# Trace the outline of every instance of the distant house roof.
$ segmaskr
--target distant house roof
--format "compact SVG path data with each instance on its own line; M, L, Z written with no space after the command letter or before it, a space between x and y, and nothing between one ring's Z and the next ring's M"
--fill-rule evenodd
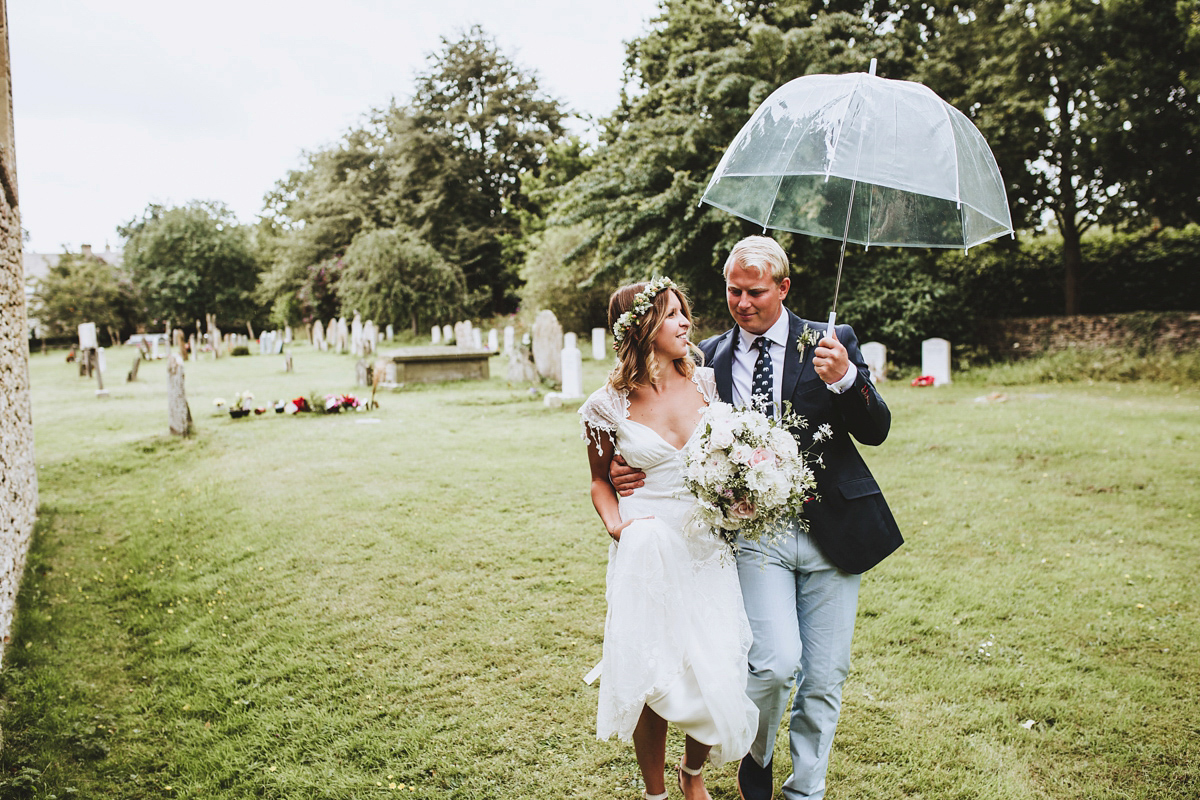
M58 264L63 254L48 254L25 251L23 255L23 266L26 282L46 277L51 269ZM113 250L107 246L101 251L93 249L91 245L83 245L81 249L82 254L96 257L114 266L121 266L123 262L123 250Z

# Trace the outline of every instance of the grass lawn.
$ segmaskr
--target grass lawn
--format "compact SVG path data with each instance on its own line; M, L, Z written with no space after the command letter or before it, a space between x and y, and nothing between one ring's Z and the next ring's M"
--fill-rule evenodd
M327 416L274 414L234 421L211 404L248 388L259 401L353 389L354 359L297 348L294 373L284 373L282 357L251 356L188 364L186 382L198 434L187 441L168 436L164 362L143 363L137 384L120 383L133 351L110 350L106 400L58 354L31 358L41 513L0 678L0 798L155 798L636 798L641 786L631 745L594 740L595 691L581 677L601 656L607 540L588 500L586 458L573 408L548 409L526 389L507 385L499 358L490 381L411 388L382 396L378 411ZM910 798L1183 798L1200 796L1200 539L1200 387L1141 383L993 386L969 380L939 388L882 387L894 417L889 442L866 453L909 542L864 579L851 675L829 775L830 800ZM708 775L714 799L737 798L731 766ZM605 368L585 360L585 390L601 385ZM677 759L683 742L673 733L668 757Z

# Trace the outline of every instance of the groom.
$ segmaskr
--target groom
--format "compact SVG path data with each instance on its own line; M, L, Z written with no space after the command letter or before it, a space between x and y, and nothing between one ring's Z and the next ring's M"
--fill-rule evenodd
M773 746L793 680L798 685L790 716L790 743L793 771L782 787L786 800L824 797L826 769L841 706L842 688L848 672L860 576L902 544L901 534L874 478L850 438L873 446L883 442L890 428L890 413L871 381L851 327L804 321L783 306L790 287L788 259L779 244L770 237L752 236L738 242L725 263L728 308L737 326L700 344L707 364L714 369L720 399L739 407L768 394L776 415L786 402L810 424L798 437L800 446L821 457L825 466L815 468L818 497L805 506L806 531L794 521L787 535L770 546L740 540L737 559L742 592L754 639L749 655L748 693L760 710L758 736L738 770L738 789L743 800L769 800L772 795ZM612 484L624 494L639 486L644 475L614 461ZM814 445L811 433L827 423L833 435Z

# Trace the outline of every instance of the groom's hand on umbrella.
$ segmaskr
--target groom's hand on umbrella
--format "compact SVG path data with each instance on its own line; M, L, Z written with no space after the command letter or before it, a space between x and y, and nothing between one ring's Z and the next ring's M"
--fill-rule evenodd
M847 351L837 338L835 329L831 327L826 335L819 342L814 351L813 364L818 376L827 384L834 384L845 377L850 367L850 363Z
M628 496L632 494L633 490L644 485L645 473L629 466L620 455L614 455L610 463L609 474L610 482L618 494L622 496Z

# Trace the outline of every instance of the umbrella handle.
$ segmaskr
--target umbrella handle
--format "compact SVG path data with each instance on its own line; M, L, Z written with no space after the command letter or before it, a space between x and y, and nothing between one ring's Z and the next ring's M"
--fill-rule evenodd
M831 311L828 318L829 332L834 332L834 327L836 323L836 311Z

